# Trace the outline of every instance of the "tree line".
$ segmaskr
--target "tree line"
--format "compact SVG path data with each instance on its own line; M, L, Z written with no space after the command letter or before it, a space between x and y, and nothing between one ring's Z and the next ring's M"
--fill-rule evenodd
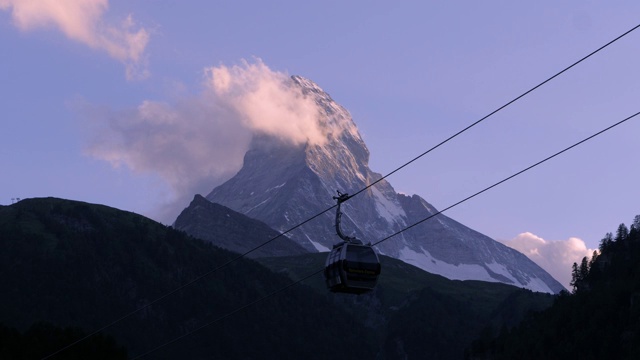
M471 347L467 349L465 359L541 359L545 358L590 359L610 358L615 359L640 359L640 215L634 217L631 227L621 223L614 233L607 233L600 242L599 248L590 259L584 257L579 264L574 262L572 268L571 292L565 291L558 295L551 307L541 312L530 314L523 322L512 328L504 327L497 332L474 341Z

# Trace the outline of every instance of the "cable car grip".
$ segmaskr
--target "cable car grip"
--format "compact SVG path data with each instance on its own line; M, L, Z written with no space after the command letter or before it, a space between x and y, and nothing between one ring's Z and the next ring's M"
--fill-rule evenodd
M356 241L356 238L354 237L347 236L342 233L340 225L342 213L340 207L341 209L341 203L349 199L350 197L347 193L341 193L338 189L338 197L334 196L333 199L337 201L337 208L335 220L335 224L337 235L346 242L349 243Z

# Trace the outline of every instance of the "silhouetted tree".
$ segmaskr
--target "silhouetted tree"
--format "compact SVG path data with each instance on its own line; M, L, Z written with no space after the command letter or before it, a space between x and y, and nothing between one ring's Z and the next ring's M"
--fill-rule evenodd
M587 258L585 255L582 260L579 268L580 278L580 282L578 285L578 291L581 287L585 288L583 286L586 281L589 274L589 263Z
M640 215L636 215L630 229L629 236L630 240L636 240L637 238L640 234Z
M577 263L575 261L572 266L572 277L570 283L571 288L572 286L572 292L575 293L577 289L577 285L580 280L581 280L580 276L580 272L579 272Z
M597 250L594 250L591 259L589 261L589 266L590 272L593 268L593 266L596 261L599 254Z
M637 231L640 231L640 215L636 215L634 218L634 220L631 226L633 228Z
M624 223L621 223L616 231L616 235L615 240L617 242L622 242L626 241L629 235L629 230Z
M605 234L604 238L600 241L599 248L599 249L601 253L613 243L613 237L612 233L609 232Z
M589 262L585 257L580 263L573 263L571 285L575 288L572 295L559 294L553 306L541 313L534 314L507 333L502 333L488 341L484 340L484 348L477 348L481 351L476 354L472 348L467 354L467 359L603 359L640 359L640 313L638 285L640 281L640 217L636 216L630 230L622 223L617 229L614 236L610 233L605 236L600 245L601 252L594 252L593 257Z

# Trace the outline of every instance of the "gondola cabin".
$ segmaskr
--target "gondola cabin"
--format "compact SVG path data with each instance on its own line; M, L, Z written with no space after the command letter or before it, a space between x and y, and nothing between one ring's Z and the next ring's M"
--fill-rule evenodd
M362 244L359 240L354 240L350 242L342 242L335 245L327 258L324 273L327 286L330 291L334 292L356 294L360 294L368 292L375 288L381 268L377 254L371 246Z

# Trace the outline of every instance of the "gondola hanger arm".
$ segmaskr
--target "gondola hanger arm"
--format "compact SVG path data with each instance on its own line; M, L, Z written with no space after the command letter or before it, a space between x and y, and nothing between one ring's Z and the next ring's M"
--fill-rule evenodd
M349 194L345 193L342 193L338 190L337 189L338 196L333 196L333 199L338 201L338 205L347 200L350 199L351 195L350 197Z
M342 214L341 209L341 203L349 199L349 195L345 193L341 193L338 189L338 197L334 196L333 199L337 200L337 207L335 221L335 225L337 234L340 238L349 243L353 242L357 238L344 235L341 229L341 218Z

